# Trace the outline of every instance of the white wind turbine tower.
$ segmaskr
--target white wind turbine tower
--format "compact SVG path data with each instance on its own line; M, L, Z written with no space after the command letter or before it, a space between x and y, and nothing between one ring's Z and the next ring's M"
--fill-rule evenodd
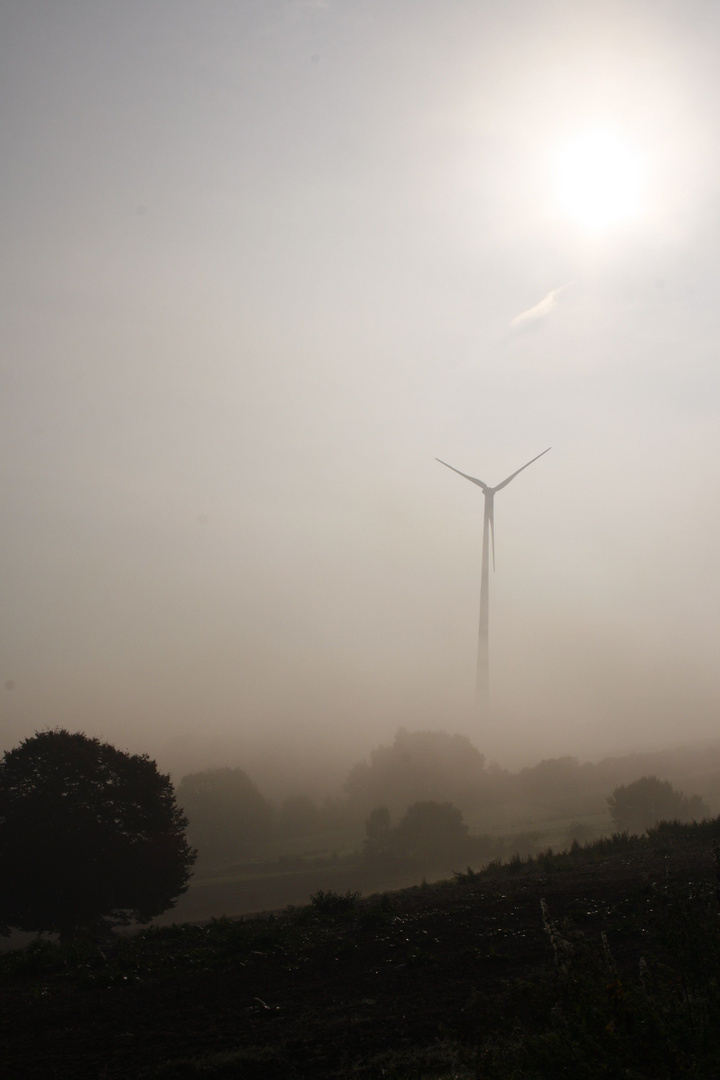
M486 709L489 701L489 571L488 534L490 533L493 556L493 570L495 568L494 513L494 495L506 486L521 472L552 448L548 448L494 487L490 487L482 481L456 469L440 459L435 459L481 488L484 494L484 508L481 587L476 686L476 699L479 706Z

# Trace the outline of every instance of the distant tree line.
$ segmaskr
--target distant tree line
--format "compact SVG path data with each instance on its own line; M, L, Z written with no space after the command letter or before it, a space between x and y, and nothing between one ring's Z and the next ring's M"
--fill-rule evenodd
M626 784L617 784L640 760L637 756L582 764L570 755L546 760L514 773L489 763L465 736L429 731L410 732L401 727L390 745L380 746L349 771L341 798L319 802L306 794L290 794L277 805L264 797L250 778L241 768L213 768L184 776L177 790L178 802L189 819L188 836L204 861L251 860L267 852L269 844L324 837L341 828L365 829L364 850L371 856L411 854L425 813L425 850L434 847L429 834L437 830L437 846L468 848L467 826L457 824L468 811L478 818L478 812L501 803L516 805L520 816L529 819L550 814L575 818L611 812L613 828L640 832L661 818L698 819L709 813L701 798L675 792L670 781L649 777ZM591 827L575 822L572 838L582 843L596 835Z
M700 764L709 769L705 784L712 788L714 775L720 796L720 753L698 759L682 752L651 755L630 755L582 763L572 755L549 758L513 773L487 761L465 736L428 731L410 732L401 727L392 744L374 749L367 760L354 766L347 777L344 790L355 816L365 816L375 806L384 805L396 816L418 801L452 802L466 812L501 803L511 803L531 808L535 812L600 814L606 811L608 793L618 786L632 782L644 774L656 776L661 766L666 773L684 768L697 774Z
M198 848L210 862L254 857L266 853L269 842L323 837L365 811L363 852L366 859L400 861L434 870L481 863L533 846L533 835L506 837L470 834L460 806L446 792L480 806L493 798L523 795L525 799L568 798L593 771L570 758L551 759L515 775L487 768L483 756L462 736L400 730L392 746L380 748L349 774L344 799L319 805L306 794L289 795L278 807L266 800L243 769L224 767L185 775L175 795L171 782L146 755L132 755L80 733L58 730L38 732L0 760L0 933L10 928L53 931L68 939L80 932L102 933L115 926L147 921L171 907L187 888ZM706 818L709 810L701 797L676 790L670 781L650 775L616 786L606 801L615 831L640 833L662 821L686 822Z

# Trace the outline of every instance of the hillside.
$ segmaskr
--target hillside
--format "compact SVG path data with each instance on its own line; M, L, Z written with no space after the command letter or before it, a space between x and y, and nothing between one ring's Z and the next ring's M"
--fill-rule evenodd
M242 920L158 928L109 943L60 947L42 942L0 958L4 1075L15 1080L45 1077L166 1080L195 1077L391 1080L582 1077L705 1077L720 1073L718 896L714 846L720 834L720 819L700 825L661 825L647 837L618 837L460 875L451 880L362 899L331 892L317 892L308 906Z

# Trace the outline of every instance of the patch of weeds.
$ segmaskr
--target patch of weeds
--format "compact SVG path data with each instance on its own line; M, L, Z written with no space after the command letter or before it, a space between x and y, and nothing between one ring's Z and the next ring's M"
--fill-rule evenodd
M589 845L585 850L592 856L604 857L621 853L635 853L647 847L648 837L634 835L623 832L621 833L614 833L609 837L602 838Z
M507 867L499 857L492 860L479 872L479 876L491 877L501 875L505 873Z
M551 847L548 847L546 851L537 853L534 859L536 866L544 872L552 872L560 860L556 856Z
M340 894L331 890L325 891L319 890L310 897L312 907L316 912L326 915L336 915L343 914L355 909L360 896L359 892L348 891L344 894Z
M468 882L474 881L482 875L479 871L475 871L468 865L465 872L459 871L454 871L453 874L454 878L457 883Z

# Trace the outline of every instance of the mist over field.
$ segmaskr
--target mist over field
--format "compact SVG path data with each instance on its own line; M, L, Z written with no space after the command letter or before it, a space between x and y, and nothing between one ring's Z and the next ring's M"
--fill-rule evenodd
M0 671L2 749L55 724L149 755L174 778L217 765L245 769L268 798L338 795L351 768L404 729L465 735L486 760L513 771L562 754L581 760L709 743L719 737L720 510L718 144L720 11L703 3L458 2L449 8L426 2L160 0L117 4L5 2L0 11L1 258L0 479L4 517ZM550 445L553 449L496 496L496 572L490 576L490 714L480 720L474 701L482 532L482 492L437 463L437 457L493 486ZM608 173L598 188L576 162L589 145Z

